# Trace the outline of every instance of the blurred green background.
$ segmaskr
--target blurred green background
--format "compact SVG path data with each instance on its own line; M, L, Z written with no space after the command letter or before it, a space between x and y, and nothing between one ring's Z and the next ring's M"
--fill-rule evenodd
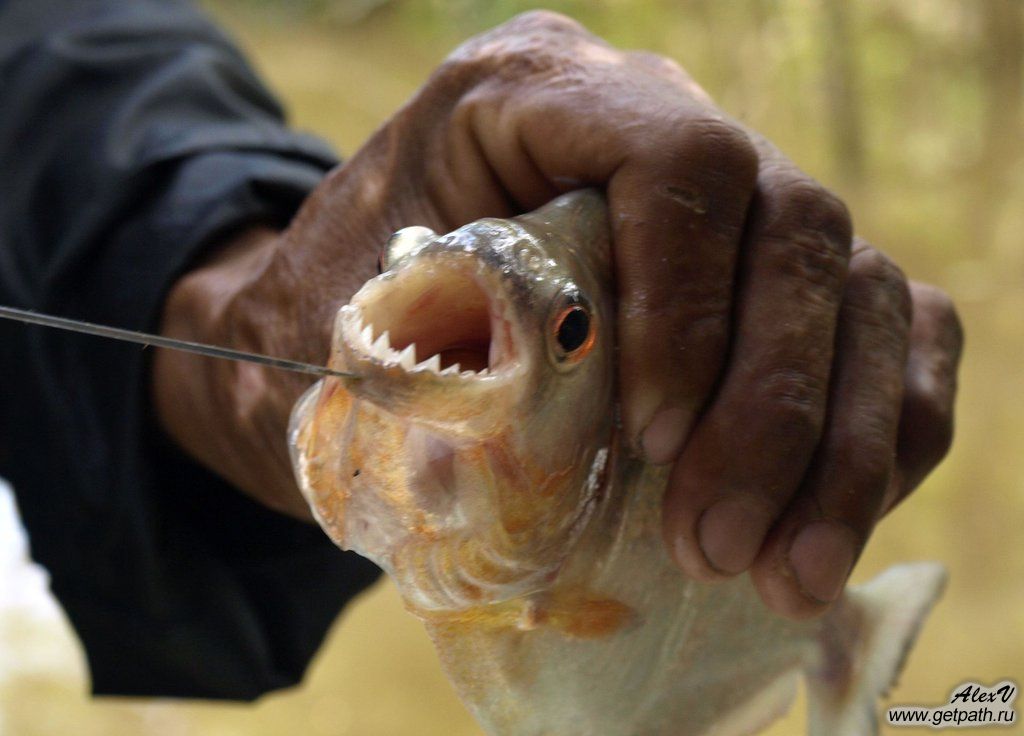
M969 679L990 683L1009 677L1024 685L1024 332L1024 137L1021 132L1024 77L1024 4L1018 0L675 0L563 0L546 6L567 13L618 46L650 49L679 60L728 112L776 141L797 163L847 199L860 234L893 256L911 276L942 285L958 302L967 336L954 452L932 478L879 528L854 577L862 581L897 560L940 559L951 569L951 586L926 627L890 702L933 704L945 700L952 686ZM0 677L0 732L21 736L73 734L247 735L480 736L438 670L432 648L415 620L405 614L390 584L382 583L343 615L303 685L250 706L86 698L81 658L64 625L54 621L46 639L61 652L60 667L19 668L17 656L4 656L7 673ZM429 70L463 39L534 5L518 1L317 0L249 2L213 0L205 4L242 45L288 107L294 124L323 136L349 154L421 84ZM803 733L802 703L768 734ZM6 622L7 637L21 625L30 642L32 624Z

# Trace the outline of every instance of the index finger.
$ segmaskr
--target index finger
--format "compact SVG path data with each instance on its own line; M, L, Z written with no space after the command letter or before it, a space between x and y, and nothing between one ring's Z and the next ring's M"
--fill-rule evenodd
M670 462L678 453L691 423L714 385L728 345L733 283L739 242L758 174L759 155L745 130L724 117L690 79L671 65L617 51L570 21L546 12L521 16L457 54L459 79L486 79L463 97L450 120L470 131L456 151L461 162L475 162L459 170L479 171L481 180L495 182L521 206L539 205L555 191L593 183L607 189L617 284L621 390L626 428L631 443L655 463Z

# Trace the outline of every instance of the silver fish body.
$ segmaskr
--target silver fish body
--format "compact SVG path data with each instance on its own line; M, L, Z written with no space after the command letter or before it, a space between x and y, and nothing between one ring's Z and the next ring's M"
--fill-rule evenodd
M620 442L615 403L614 307L606 204L599 193L586 190L563 196L536 212L510 220L484 219L440 238L422 227L399 232L387 246L386 272L366 285L338 315L330 367L366 376L349 387L330 377L319 382L296 404L289 437L298 481L317 518L335 542L371 558L393 577L410 611L424 621L454 687L488 732L500 736L670 736L754 733L786 710L799 677L808 682L811 734L872 734L877 697L894 679L918 628L941 591L946 573L934 562L897 566L862 588L848 590L826 617L804 623L781 619L765 609L747 576L709 585L688 579L670 561L661 536L661 503L668 472L630 457Z

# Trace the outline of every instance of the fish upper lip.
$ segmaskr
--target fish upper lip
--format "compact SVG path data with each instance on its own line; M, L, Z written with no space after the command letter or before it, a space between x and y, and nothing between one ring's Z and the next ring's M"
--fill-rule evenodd
M511 314L511 305L498 278L478 260L461 254L440 254L443 269L431 278L415 273L415 267L402 268L406 273L385 274L367 283L340 312L339 332L351 358L360 364L380 369L401 369L404 373L450 380L495 380L512 373L519 364L517 329ZM470 368L452 358L452 351L461 347L459 337L473 339L476 349L461 348L474 365ZM447 330L451 344L432 338ZM424 350L416 343L431 345L427 355L417 355ZM419 305L425 301L436 302L432 307ZM465 327L467 321L476 326Z

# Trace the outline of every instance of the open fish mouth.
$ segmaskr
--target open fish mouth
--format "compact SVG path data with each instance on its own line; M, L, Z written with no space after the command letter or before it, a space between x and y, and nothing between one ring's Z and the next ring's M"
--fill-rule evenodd
M369 374L398 371L414 376L452 381L485 381L507 377L519 366L518 331L510 302L502 287L501 278L478 259L466 253L435 253L420 255L413 264L382 275L368 282L339 313L339 326L349 369Z

